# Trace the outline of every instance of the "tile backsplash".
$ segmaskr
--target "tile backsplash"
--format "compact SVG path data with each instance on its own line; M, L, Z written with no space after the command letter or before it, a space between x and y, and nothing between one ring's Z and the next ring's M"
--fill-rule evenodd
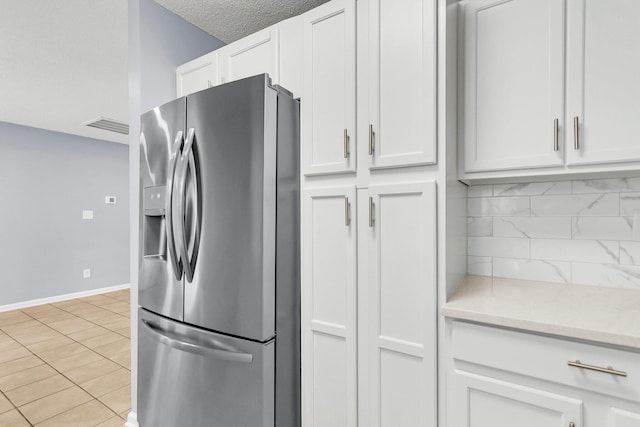
M640 289L640 177L636 178L583 180L510 184L479 185L468 187L468 273L488 276Z

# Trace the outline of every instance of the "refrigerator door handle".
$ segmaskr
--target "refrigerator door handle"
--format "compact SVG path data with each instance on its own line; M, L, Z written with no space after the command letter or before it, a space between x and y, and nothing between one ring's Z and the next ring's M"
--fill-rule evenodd
M176 280L181 280L182 274L182 269L179 261L175 243L173 224L173 202L174 196L173 192L175 177L177 160L178 160L183 142L183 131L177 132L172 152L166 188L167 190L165 206L165 225L167 237L167 243L170 261L172 265Z
M227 361L241 363L252 363L253 359L253 355L249 353L245 353L232 348L228 346L218 346L213 343L209 342L205 346L201 343L194 343L187 340L183 337L171 332L163 330L158 326L144 319L141 320L145 330L161 343L176 349L198 355L206 356Z
M180 256L187 281L192 283L197 257L200 234L200 218L198 212L198 180L193 147L195 136L195 132L194 128L190 128L187 133L187 137L181 159L182 165L179 186L180 191L179 196L180 229L178 234L180 239ZM191 182L194 187L195 196L193 201L194 205L192 211L193 219L191 236L189 236L186 229L187 199L187 172L191 172ZM188 237L193 245L189 246Z

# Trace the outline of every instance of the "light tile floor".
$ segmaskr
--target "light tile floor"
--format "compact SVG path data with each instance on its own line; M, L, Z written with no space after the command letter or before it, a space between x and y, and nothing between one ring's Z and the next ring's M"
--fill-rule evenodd
M20 427L24 426L61 427L122 427L130 410L130 362L129 289L109 293L0 313L0 427Z

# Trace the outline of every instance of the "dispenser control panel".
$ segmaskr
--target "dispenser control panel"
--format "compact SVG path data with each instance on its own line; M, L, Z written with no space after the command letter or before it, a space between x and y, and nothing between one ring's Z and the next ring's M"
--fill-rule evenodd
M143 208L145 215L154 216L165 215L166 191L166 186L156 186L154 187L150 187L144 188Z

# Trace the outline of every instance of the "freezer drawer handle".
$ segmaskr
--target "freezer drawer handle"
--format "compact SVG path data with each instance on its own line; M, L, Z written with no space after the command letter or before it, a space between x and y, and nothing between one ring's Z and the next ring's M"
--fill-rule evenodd
M241 363L252 363L253 359L252 354L229 350L225 348L212 346L210 342L207 346L186 341L183 339L179 339L169 336L176 334L163 330L154 324L143 319L142 323L147 331L160 342L173 348L194 354L212 357L217 359Z

